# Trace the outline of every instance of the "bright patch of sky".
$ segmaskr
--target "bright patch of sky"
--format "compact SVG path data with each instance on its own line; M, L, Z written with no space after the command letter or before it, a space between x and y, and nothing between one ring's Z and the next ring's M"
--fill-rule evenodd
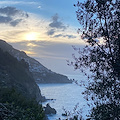
M78 21L77 21L75 12L77 8L74 7L73 4L77 3L77 0L59 0L61 1L55 0L1 0L0 3L0 28L1 30L0 35L0 39L2 39L14 46L16 49L23 50L29 55L35 58L47 67L52 70L59 73L68 74L67 69L62 70L63 66L67 66L66 59L70 59L72 45L76 45L80 47L84 45L84 41L80 40L80 35L76 32L79 27Z

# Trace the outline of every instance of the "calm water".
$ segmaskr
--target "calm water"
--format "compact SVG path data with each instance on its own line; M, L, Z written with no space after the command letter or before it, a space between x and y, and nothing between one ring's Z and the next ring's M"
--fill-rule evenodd
M62 113L64 113L63 107L68 111L74 112L73 111L74 107L78 104L79 105L78 110L80 110L80 108L84 108L83 113L84 119L85 117L86 119L85 114L89 113L86 111L88 111L88 107L85 99L83 98L82 91L84 91L84 88L79 86L74 83L70 84L39 84L39 86L41 90L42 95L43 95L48 99L53 99L55 100L50 100L42 104L44 105L48 103L49 103L51 107L55 108L57 112L57 114L52 116L48 116L49 120L55 120L59 118L65 119L63 118L66 118L62 116Z

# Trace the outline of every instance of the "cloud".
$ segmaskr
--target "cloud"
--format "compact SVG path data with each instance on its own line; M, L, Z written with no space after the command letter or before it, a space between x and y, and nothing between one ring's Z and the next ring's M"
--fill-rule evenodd
M14 27L19 24L22 20L23 17L27 18L30 16L28 14L20 10L15 9L17 8L11 7L3 7L5 8L0 8L0 23L1 23L9 24ZM17 20L16 18L17 15Z
M21 22L23 20L21 19L17 19L15 20L11 22L10 21L10 25L14 27L15 26Z
M25 51L24 49L24 52L28 55L36 55L36 53L31 51Z
M76 38L76 36L72 35L65 35L59 34L54 36L55 38L62 37L66 37L70 39L72 38Z
M13 20L12 19L11 17L1 16L0 17L0 23L7 23Z
M20 11L13 7L6 7L4 8L0 8L0 13L2 14L6 14L8 16L13 16L18 13L20 12Z
M62 31L62 32L67 29L67 27L62 21L61 22L59 17L58 14L56 14L52 17L52 21L49 23L48 27L49 25L49 28L47 32L47 35L50 35L48 36L53 35L57 32Z
M71 28L70 27L66 25L62 22L62 20L61 22L59 17L58 14L56 14L52 17L52 21L53 22L49 23L49 28L47 32L47 35L51 36L52 34L52 38L61 38L59 39L63 38L67 39L65 38L69 39L73 39L78 37L72 33L70 32L72 31L67 31Z
M62 37L64 36L61 34L56 35L54 36L55 38Z
M0 14L9 16L13 16L18 15L24 17L28 17L28 14L20 10L18 10L14 7L11 7L7 6L9 7L0 8Z
M41 6L40 5L36 8L41 9Z
M58 14L55 14L52 18L52 22L48 25L52 28L63 29L63 30L67 28L66 27L59 19L59 18Z
M31 42L32 43L28 43L27 46L30 47L34 47L38 46L38 45Z
M0 19L1 33L0 32L1 39L7 40L11 42L27 41L29 39L25 36L29 36L32 32L36 33L35 39L33 40L42 41L52 41L60 43L80 43L78 42L82 43L79 41L79 37L75 30L74 30L72 26L70 26L68 27L65 23L63 24L66 28L65 30L61 29L53 28L48 25L53 22L51 21L50 21L41 16L37 15L33 13L29 13L29 17L27 18L22 15L22 16L19 14L18 15L15 9L11 9L16 12L15 13L15 15L13 12L9 13L5 13L8 11L5 9L3 10L7 11L3 13L5 14L0 13L0 15L2 19ZM57 16L56 18L55 16L54 20L60 21ZM19 13L19 11L26 14L25 12L17 9ZM2 17L7 17L3 19Z
M56 32L55 31L54 29L50 29L47 33L47 35L52 35Z
M34 5L39 3L35 2L30 2L18 1L0 1L0 5L5 5L3 4L7 5L5 4L10 5L23 4L27 5L25 4L29 5L27 4L32 5L34 4Z
M65 35L65 37L72 38L76 38L76 36L72 35Z

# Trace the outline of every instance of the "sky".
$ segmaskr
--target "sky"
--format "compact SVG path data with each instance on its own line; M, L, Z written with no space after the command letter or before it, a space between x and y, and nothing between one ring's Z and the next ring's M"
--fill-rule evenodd
M81 40L80 36L77 32L77 30L80 26L78 21L77 20L75 11L78 9L72 5L77 3L77 0L23 0L0 0L0 39L4 40L10 44L15 48L19 50L24 51L30 56L34 58L40 62L42 64L49 69L50 69L55 72L66 75L71 74L78 74L77 71L74 71L74 68L67 65L67 60L72 60L72 54L76 52L73 50L72 46L74 46L82 48L85 44L83 40Z

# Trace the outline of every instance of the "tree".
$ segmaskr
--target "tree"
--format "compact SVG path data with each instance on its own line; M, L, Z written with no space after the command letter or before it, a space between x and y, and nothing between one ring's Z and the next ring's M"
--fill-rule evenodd
M17 89L10 88L8 87L9 88L1 86L0 87L0 120L45 120L45 118L46 118L41 104L39 104L36 100L32 99L31 100L26 98L26 97L21 94Z
M89 68L90 74L85 73L86 76L87 74L89 84L88 85L86 91L82 94L86 94L86 99L94 101L94 103L95 107L92 108L91 113L91 117L92 119L101 120L116 120L120 119L120 1L118 0L86 0L85 2L81 3L78 1L74 6L78 8L76 12L78 21L79 21L80 25L81 25L79 30L78 28L78 32L81 33L81 38L86 41L87 44L82 51L78 48L79 57L74 56L74 62L70 62L75 68L76 69L80 69L83 73L87 67L87 71Z

